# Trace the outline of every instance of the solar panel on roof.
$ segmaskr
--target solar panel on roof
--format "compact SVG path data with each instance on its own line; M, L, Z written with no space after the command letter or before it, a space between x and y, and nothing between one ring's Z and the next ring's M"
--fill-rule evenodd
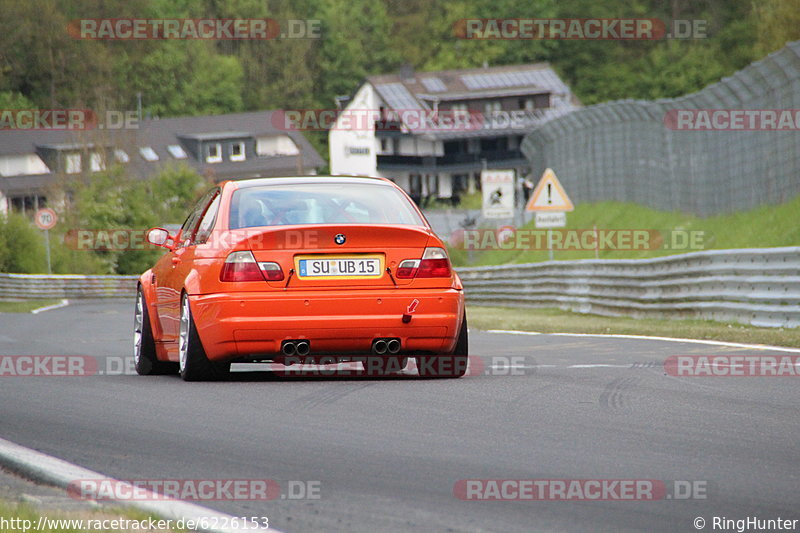
M421 81L423 85L428 91L435 92L440 92L448 90L446 86L442 80L436 77L431 77L429 78L423 78Z
M552 70L548 69L538 69L536 70L514 71L509 72L466 74L461 76L461 80L468 89L473 90L535 85L549 89L555 92L568 92L568 89Z
M390 107L397 110L412 109L420 109L421 107L415 98L406 88L402 83L387 83L385 84L379 84L375 86L377 91Z

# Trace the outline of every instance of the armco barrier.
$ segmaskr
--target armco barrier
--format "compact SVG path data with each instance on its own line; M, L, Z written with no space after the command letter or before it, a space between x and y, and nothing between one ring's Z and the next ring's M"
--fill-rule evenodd
M583 260L468 268L458 269L466 289L467 300L470 304L522 307L555 307L576 312L605 315L662 318L698 318L775 327L800 327L800 246L784 248L721 250L698 252L651 259L629 260Z
M0 299L53 298L79 299L84 298L111 298L134 297L138 276L94 275L51 275L29 274L0 274Z
M553 261L540 263L468 268L458 268L466 289L469 304L523 307L554 307L577 312L616 316L668 318L701 318L776 327L800 327L800 247L780 248L723 250L699 252L650 259ZM103 276L0 274L0 299L17 298L133 298L137 276Z

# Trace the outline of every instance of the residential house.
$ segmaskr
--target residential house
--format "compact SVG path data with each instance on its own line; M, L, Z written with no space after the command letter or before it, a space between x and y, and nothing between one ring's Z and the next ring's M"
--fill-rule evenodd
M115 163L123 165L129 175L141 179L147 179L168 165L184 164L215 180L316 174L326 163L302 134L295 131L286 131L273 124L276 110L221 115L128 121L113 129L109 127L80 130L0 130L0 213L9 210L27 212L63 201L53 197L78 176L100 171Z
M519 177L530 173L529 163L520 150L520 142L525 134L544 121L570 112L579 107L579 102L548 63L423 72L404 69L399 73L367 77L351 98L340 99L342 109L334 126L329 131L330 166L333 174L385 176L395 181L417 200L429 198L456 199L462 192L476 188L482 169L514 169Z

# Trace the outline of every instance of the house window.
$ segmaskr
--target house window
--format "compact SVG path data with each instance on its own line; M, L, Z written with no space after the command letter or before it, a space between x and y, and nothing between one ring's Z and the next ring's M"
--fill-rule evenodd
M72 154L67 154L65 157L65 172L68 174L73 174L81 172L81 154L77 153Z
M489 116L502 110L501 101L490 101L485 103L484 109L485 115Z
M129 157L127 153L123 150L119 149L115 149L114 152L115 157L119 163L128 163L129 161Z
M100 171L105 170L105 163L103 159L102 154L96 152L92 152L90 156L90 168L92 172L96 172Z
M207 152L206 161L209 163L217 163L222 161L221 147L222 146L218 143L208 145Z
M176 159L186 159L187 155L182 146L178 145L168 145L167 149L172 156Z
M159 158L155 151L154 151L152 147L149 146L145 147L140 147L139 151L142 157L147 161L157 161Z
M538 109L543 108L547 108L551 107L550 100L550 94L548 93L543 94L535 95L534 99L535 107Z
M246 159L245 152L245 147L244 142L236 142L231 144L231 148L230 161L242 161Z
M47 205L47 200L45 196L33 195L35 196L21 196L9 197L9 206L13 212L25 213L29 213L33 214L37 210Z
M498 138L485 138L480 140L480 152L489 152L496 151L504 149L504 139Z
M535 109L534 99L532 98L525 98L520 107L526 111L534 111Z
M469 115L467 103L455 103L450 107L454 117L465 117Z
M256 144L256 152L258 156L287 156L300 154L298 147L290 137L285 135L280 135L276 136L258 137Z

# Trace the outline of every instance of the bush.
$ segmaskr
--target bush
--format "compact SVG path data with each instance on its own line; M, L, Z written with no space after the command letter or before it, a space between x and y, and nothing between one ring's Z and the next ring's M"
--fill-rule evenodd
M71 230L144 231L151 227L182 223L189 210L208 187L204 179L189 167L183 165L166 168L150 179L140 180L127 178L123 167L116 166L102 172L93 173L84 180L73 182L71 186L72 200L59 214L59 223L50 233L52 272L57 273L94 274L138 274L150 267L163 253L163 249L95 250L75 249L73 242L66 238ZM25 215L11 214L7 217L0 217L0 272L46 273L46 261L43 235Z
M185 165L167 167L158 174L146 180L132 179L126 176L123 167L116 166L106 171L92 174L90 178L73 186L73 200L64 215L64 223L59 225L63 232L73 230L112 230L145 231L151 227L182 223L192 205L207 187L202 177ZM150 267L162 253L163 249L98 250L94 251L74 250L61 243L58 255L58 268L73 273L138 274Z
M46 261L44 240L42 231L35 227L27 217L13 212L6 215L0 215L0 272L23 273L46 273Z

